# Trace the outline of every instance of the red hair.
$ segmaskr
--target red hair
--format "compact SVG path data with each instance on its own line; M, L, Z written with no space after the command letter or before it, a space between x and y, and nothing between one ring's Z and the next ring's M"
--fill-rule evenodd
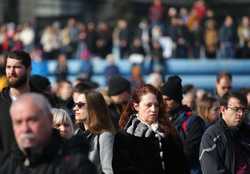
M168 119L166 111L165 113L165 108L163 100L162 95L159 90L152 86L152 85L147 84L140 87L135 90L125 109L122 113L119 121L119 125L121 129L123 129L127 123L131 115L136 114L137 112L134 108L133 104L136 103L140 103L142 96L147 94L150 93L155 95L159 104L159 111L158 120L161 131L162 131L166 134L176 135L176 132L174 128L171 124L169 120Z

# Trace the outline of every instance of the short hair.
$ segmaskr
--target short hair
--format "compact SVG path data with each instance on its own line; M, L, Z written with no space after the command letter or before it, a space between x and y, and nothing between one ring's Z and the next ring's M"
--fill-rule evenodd
M53 116L53 125L58 124L68 123L72 129L73 131L73 123L70 117L68 112L66 110L59 108L52 108L51 112Z
M232 81L232 77L231 73L227 72L221 72L217 75L216 80L217 84L222 78L227 78L231 81Z
M73 92L79 93L83 93L87 91L92 89L92 87L91 87L87 84L83 82L80 82L76 85L75 86L73 89Z
M16 105L27 101L27 99L31 99L33 103L34 104L40 109L43 114L44 115L51 116L51 106L47 99L42 95L37 93L34 93L30 92L32 93L26 93L17 98L18 99L14 101L11 106L10 111L12 111L15 106Z
M221 98L219 102L220 102L220 106L224 106L227 107L228 105L228 103L229 99L234 98L238 99L242 105L247 106L247 102L248 104L246 96L242 94L239 92L232 92L230 93L229 93L225 95Z
M13 51L5 53L5 57L7 61L7 58L16 59L16 60L20 60L23 65L27 68L29 68L31 65L31 59L30 54L24 51Z

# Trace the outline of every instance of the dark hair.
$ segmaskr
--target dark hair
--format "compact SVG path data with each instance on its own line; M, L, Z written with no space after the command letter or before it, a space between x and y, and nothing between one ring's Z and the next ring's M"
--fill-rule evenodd
M87 90L90 90L94 88L89 84L84 82L80 82L74 86L73 92L82 93L83 93Z
M29 54L30 53L28 53L24 51L11 51L13 52L9 52L5 53L5 57L7 61L8 58L19 60L20 60L23 65L27 68L29 68L31 65L31 58Z
M121 116L119 122L119 127L123 129L128 121L130 116L137 113L137 112L134 108L133 104L135 103L139 103L141 101L141 97L146 94L151 93L155 95L159 104L159 112L158 119L160 127L160 128L164 133L173 135L174 136L176 135L176 131L175 130L172 126L169 120L168 119L166 111L165 113L165 108L163 100L162 95L156 88L151 85L147 84L144 85L136 89L133 94L131 98Z
M232 80L232 75L228 72L221 72L217 75L216 79L217 83L220 82L221 79L224 78L228 78L231 82Z
M221 98L219 102L220 102L220 106L224 106L227 107L228 105L228 103L229 99L234 98L238 99L242 105L247 106L247 102L248 104L246 96L242 94L239 92L232 92L230 93L229 93L225 95Z
M100 133L104 131L109 131L113 133L115 132L114 126L112 121L111 116L108 110L108 108L105 102L104 98L100 92L95 91L91 90L86 92L85 93L88 111L88 118L87 120L88 130L93 133Z
M186 94L193 91L195 88L193 84L187 84L183 86L183 94Z

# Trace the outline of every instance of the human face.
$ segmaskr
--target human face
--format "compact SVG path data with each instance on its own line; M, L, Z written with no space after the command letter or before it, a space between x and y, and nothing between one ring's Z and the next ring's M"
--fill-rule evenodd
M72 95L73 91L73 89L71 84L67 82L62 82L60 86L59 91L60 95L59 93L60 97L64 100L68 100Z
M229 78L225 77L221 78L216 84L216 88L218 96L222 97L223 96L230 91L231 91L232 86L231 86L232 84L230 83L232 83Z
M209 122L213 123L219 118L220 114L220 112L219 107L217 103L214 103L210 109L208 115L209 113L208 118Z
M222 117L226 123L228 127L235 127L239 125L245 117L246 107L241 104L239 99L233 97L231 98L230 98L228 102L228 106L223 108L222 111Z
M191 108L195 107L194 106L195 97L193 93L191 92L189 93L188 93L184 95L183 96L182 104L187 106Z
M77 122L82 121L86 121L88 117L87 103L85 94L79 94L78 97L75 97L74 100L75 105L73 109L75 113L75 119Z
M27 79L29 74L30 69L26 69L26 67L22 64L20 60L9 58L8 57L6 63L6 67L5 72L6 70L6 76L8 80L10 87L12 87L16 88L21 86L27 83Z
M64 123L56 123L54 126L55 128L59 130L61 136L67 139L71 138L73 134L73 129L71 125L69 124L71 123L66 122Z
M150 125L153 123L157 122L158 118L159 110L159 103L156 96L155 95L151 93L148 93L142 96L141 95L141 99L139 103L134 103L134 107L135 109L138 113L139 118L146 123Z
M169 97L164 95L163 98L165 105L165 110L166 112L170 112L176 108L178 107L178 103L174 100Z
M42 147L47 143L52 131L52 121L50 116L41 111L41 110L38 106L34 104L32 100L27 99L25 102L20 103L16 104L14 108L12 109L11 110L11 115L13 127L14 132L17 143L20 149L24 151L27 149L32 148L37 148Z

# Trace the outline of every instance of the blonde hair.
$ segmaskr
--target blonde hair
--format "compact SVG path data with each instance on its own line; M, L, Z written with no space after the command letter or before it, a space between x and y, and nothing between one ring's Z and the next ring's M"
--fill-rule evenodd
M59 124L68 123L72 129L72 131L74 130L73 123L67 111L63 109L59 108L52 108L51 112L53 116L53 126L55 127L56 124Z

